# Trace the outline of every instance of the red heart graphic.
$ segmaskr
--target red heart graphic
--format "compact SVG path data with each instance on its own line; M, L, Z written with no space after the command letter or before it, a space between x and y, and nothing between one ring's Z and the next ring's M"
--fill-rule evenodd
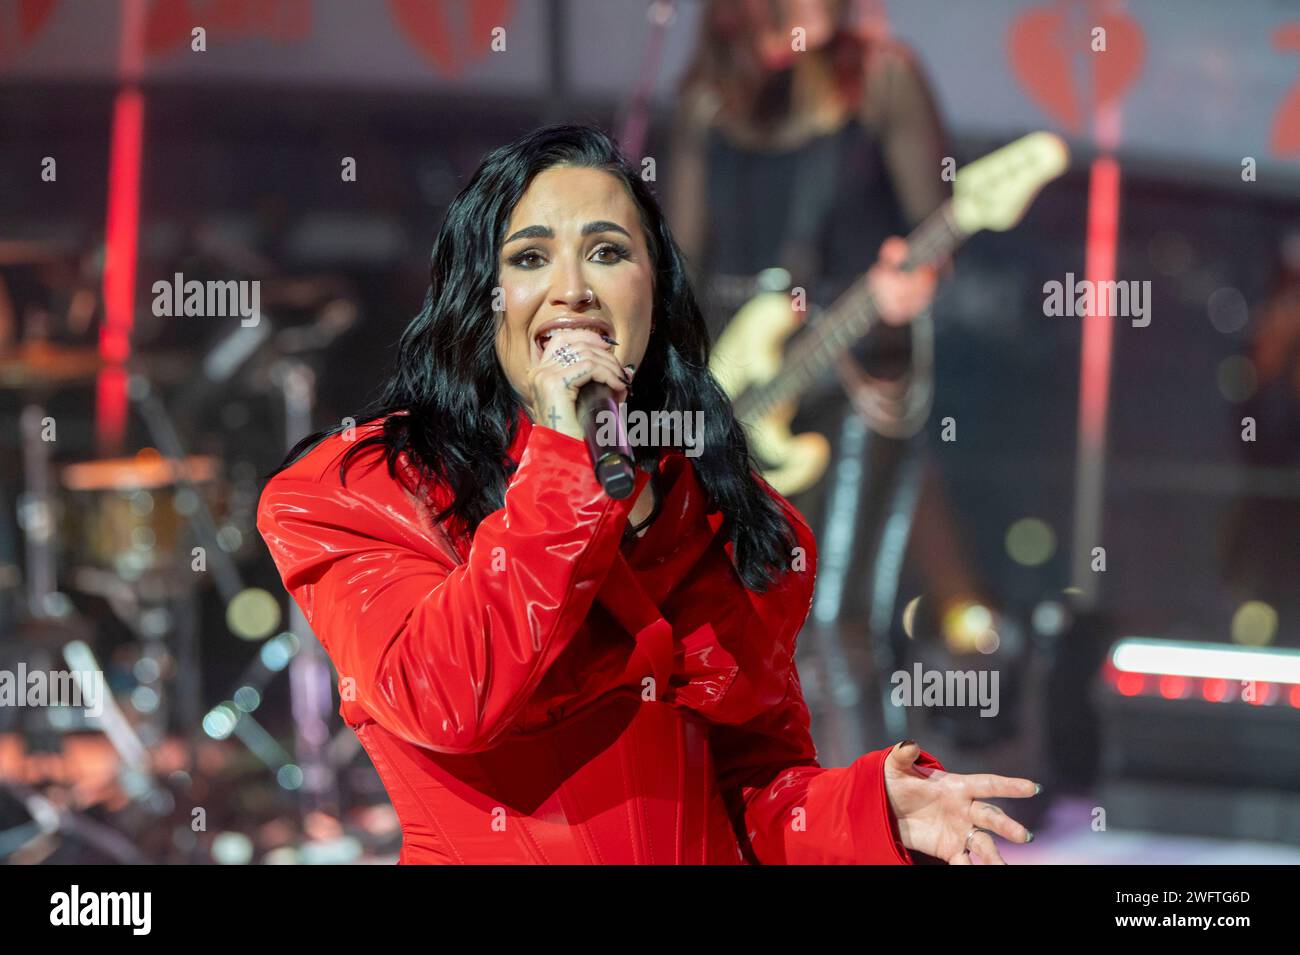
M1271 134L1270 146L1273 153L1280 156L1289 156L1300 152L1300 83L1297 83L1286 95L1276 113ZM1276 49L1285 52L1300 52L1300 24L1289 24L1279 28L1273 35L1273 44Z
M1300 153L1300 84L1291 89L1284 99L1276 115L1271 134L1270 147L1273 153L1280 156L1289 156Z
M210 37L235 38L241 39L262 36L285 42L300 40L308 34L311 26L310 6L300 0L155 0L145 18L143 43L146 55L152 56L189 46L193 27L204 26Z
M1015 17L1010 30L1008 51L1012 67L1022 87L1038 104L1070 130L1077 130L1080 122L1080 108L1071 71L1070 51L1066 33L1065 9L1059 5L1051 8L1032 8Z
M47 23L59 0L20 0L17 11L18 26L17 35L18 42L11 52L16 54L29 47L37 34ZM10 52L4 33L0 31L0 56ZM0 22L0 28L6 27L10 18L7 14Z
M1091 57L1094 95L1096 104L1101 105L1120 98L1131 88L1141 70L1145 51L1143 32L1139 24L1123 10L1097 15L1094 25L1105 29L1106 47L1105 52L1089 53Z
M1027 94L1068 130L1079 131L1083 108L1072 72L1077 57L1086 56L1092 79L1094 105L1100 105L1121 97L1132 85L1140 72L1145 51L1142 28L1130 15L1120 10L1104 11L1100 3L1088 3L1086 17L1071 18L1066 3L1028 9L1014 19L1009 32L1008 53L1014 73ZM1097 27L1106 29L1106 50L1092 51L1092 30Z
M1273 35L1273 46L1281 52L1300 52L1300 24L1287 24L1278 28Z
M451 37L445 13L453 5L446 0L389 0L389 7L401 29L417 49L445 75L456 76L469 64L486 53L492 40L491 29L505 24L513 12L514 0L471 0L468 11L468 36Z
M147 13L144 25L143 38L143 47L146 55L154 55L182 45L190 38L191 30L196 24L196 11L192 11L187 0L176 0L176 2L154 4Z

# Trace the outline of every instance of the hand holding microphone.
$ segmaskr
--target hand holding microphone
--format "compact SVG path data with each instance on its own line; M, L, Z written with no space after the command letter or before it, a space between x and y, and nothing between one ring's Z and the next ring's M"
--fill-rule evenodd
M583 328L557 328L551 335L543 350L539 363L530 371L534 423L587 442L597 477L611 497L622 498L631 493L634 483L632 455L619 426L619 444L611 448L596 441L601 422L597 417L603 410L618 416L618 406L626 400L632 374L632 368L620 365L614 351L617 342L608 341L594 330Z

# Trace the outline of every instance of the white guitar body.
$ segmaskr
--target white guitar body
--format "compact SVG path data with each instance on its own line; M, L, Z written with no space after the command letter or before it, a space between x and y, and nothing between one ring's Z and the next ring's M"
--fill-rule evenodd
M715 342L709 368L729 398L734 399L748 388L770 382L782 368L785 342L799 328L800 316L792 307L788 293L766 292L754 297L740 309ZM745 422L752 452L761 464L764 478L783 496L794 494L814 485L828 467L831 449L827 438L816 431L793 435L789 426L798 408L797 401L779 406L755 421Z

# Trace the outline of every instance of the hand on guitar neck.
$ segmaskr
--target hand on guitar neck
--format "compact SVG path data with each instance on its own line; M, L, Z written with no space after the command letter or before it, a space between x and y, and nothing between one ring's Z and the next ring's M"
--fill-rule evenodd
M880 319L888 325L900 326L908 323L928 306L933 298L937 282L937 268L933 265L906 268L909 249L906 240L893 235L882 244L877 261L867 272L867 285L876 305Z

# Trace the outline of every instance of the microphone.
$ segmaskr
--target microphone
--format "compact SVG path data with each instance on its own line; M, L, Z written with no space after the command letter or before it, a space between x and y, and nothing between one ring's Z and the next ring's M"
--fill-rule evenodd
M595 476L610 497L623 500L633 492L635 485L634 458L627 439L626 427L610 387L600 382L591 381L580 387L576 402L576 412L583 429L588 449L591 456ZM598 419L602 412L609 412L617 429L613 443L601 444L599 432L609 424L602 425Z

